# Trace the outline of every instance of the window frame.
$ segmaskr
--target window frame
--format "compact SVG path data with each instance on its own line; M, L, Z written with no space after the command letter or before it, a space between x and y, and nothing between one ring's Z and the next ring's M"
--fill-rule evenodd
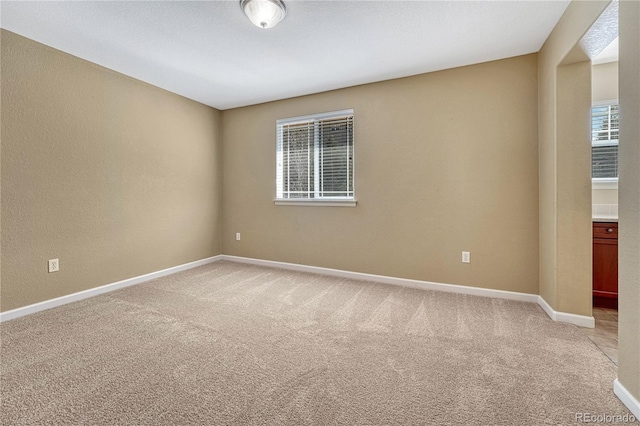
M353 109L346 109L342 110L285 118L276 120L276 183L274 203L276 205L321 206L342 207L355 207L357 204L355 186L356 179L355 160L355 115ZM352 160L352 165L351 169L352 177L353 195L350 197L327 197L327 196L315 198L278 198L279 163L283 162L282 151L278 151L279 140L282 126L313 121L314 131L314 165L314 184L315 192L319 194L318 185L318 181L319 177L318 173L319 151L319 135L317 123L320 121L346 116L351 116L352 124L352 140L351 144L352 148L351 154Z
M618 185L619 177L611 178L612 177L602 178L592 178L592 189L617 189ZM591 129L590 136L591 149L595 146L619 146L619 140L598 141L594 143L593 138L593 129ZM619 109L619 99L610 99L606 100L595 101L591 103L590 115L592 118L592 110L594 107L610 105L618 105ZM593 175L593 163L591 163L592 170L591 172ZM619 133L619 126L618 128L618 135ZM615 143L611 142L615 141Z

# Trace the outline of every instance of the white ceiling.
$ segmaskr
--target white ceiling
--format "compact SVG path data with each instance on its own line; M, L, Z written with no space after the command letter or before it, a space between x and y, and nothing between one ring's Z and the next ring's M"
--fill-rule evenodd
M5 29L216 108L225 109L460 66L526 54L538 51L568 5L570 0L543 1L286 1L288 15L277 27L266 30L255 27L242 12L238 1L155 1L13 2L2 0L0 22Z

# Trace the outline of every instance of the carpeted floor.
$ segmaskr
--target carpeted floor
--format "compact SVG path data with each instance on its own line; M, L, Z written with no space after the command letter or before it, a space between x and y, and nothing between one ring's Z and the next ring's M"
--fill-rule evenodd
M552 322L536 304L426 291L226 262L219 262L1 324L1 420L4 425L40 424L133 425L281 425L543 425L575 424L575 413L628 414L611 390L617 369L575 326Z

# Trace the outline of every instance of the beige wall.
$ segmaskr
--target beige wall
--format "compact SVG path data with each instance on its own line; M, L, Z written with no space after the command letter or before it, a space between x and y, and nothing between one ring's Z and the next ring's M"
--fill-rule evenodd
M2 113L2 84L0 84L0 310L1 312L2 292L2 267L1 269L2 261L2 225L1 227L2 219L2 178L2 148L1 150L2 142L2 127L1 123ZM1 48L3 37L4 32L0 30L0 83L2 80L2 71Z
M2 270L1 307L4 311L219 254L221 250L221 149L219 115L218 111L3 30L1 42L2 68L1 82L2 180ZM60 258L60 272L47 274L47 259Z
M611 62L592 66L592 101L594 102L614 100L618 100L618 62Z
M611 62L592 66L592 101L594 102L614 100L618 100L618 62ZM618 204L618 189L594 189L592 191L592 204Z
M556 174L556 222L557 226L556 243L557 250L556 267L557 290L556 295L556 310L590 316L592 307L592 235L590 119L591 99L591 63L587 61L558 66L556 76L556 159L558 167Z
M620 99L621 117L620 140L620 220L619 261L619 364L618 375L620 383L632 394L637 404L640 399L640 241L640 4L636 1L620 1ZM635 414L640 417L640 405Z
M591 244L584 244L591 236L591 195L590 162L586 164L584 158L589 158L589 107L584 103L586 93L590 102L590 80L576 82L574 88L579 90L578 97L579 101L572 110L572 100L565 97L573 95L567 86L558 88L559 67L608 5L610 1L593 1L589 2L571 2L539 53L538 70L539 137L540 215L539 231L540 253L540 294L555 310L582 315L591 315L590 287L591 279L583 282L591 267ZM589 71L574 71L584 79ZM560 74L569 73L569 68L563 68ZM572 84L570 76L562 81ZM576 155L579 163L575 163L571 155ZM563 125L557 126L561 117Z
M312 265L360 272L538 294L538 231L537 130L537 58L535 54L525 56L226 111L222 112L224 173L223 206L223 249L226 254ZM275 123L277 119L346 108L355 109L356 207L275 206ZM460 263L462 250L471 251L471 264ZM235 232L242 232L242 241L235 241Z

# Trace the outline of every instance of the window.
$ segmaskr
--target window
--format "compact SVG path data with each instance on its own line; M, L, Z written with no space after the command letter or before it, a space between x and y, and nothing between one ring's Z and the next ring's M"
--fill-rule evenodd
M276 179L276 204L305 204L314 203L328 205L355 205L354 180L354 166L353 109L334 112L277 120Z
M617 180L618 176L618 140L619 118L619 109L617 101L594 105L592 109L592 178L595 180Z

